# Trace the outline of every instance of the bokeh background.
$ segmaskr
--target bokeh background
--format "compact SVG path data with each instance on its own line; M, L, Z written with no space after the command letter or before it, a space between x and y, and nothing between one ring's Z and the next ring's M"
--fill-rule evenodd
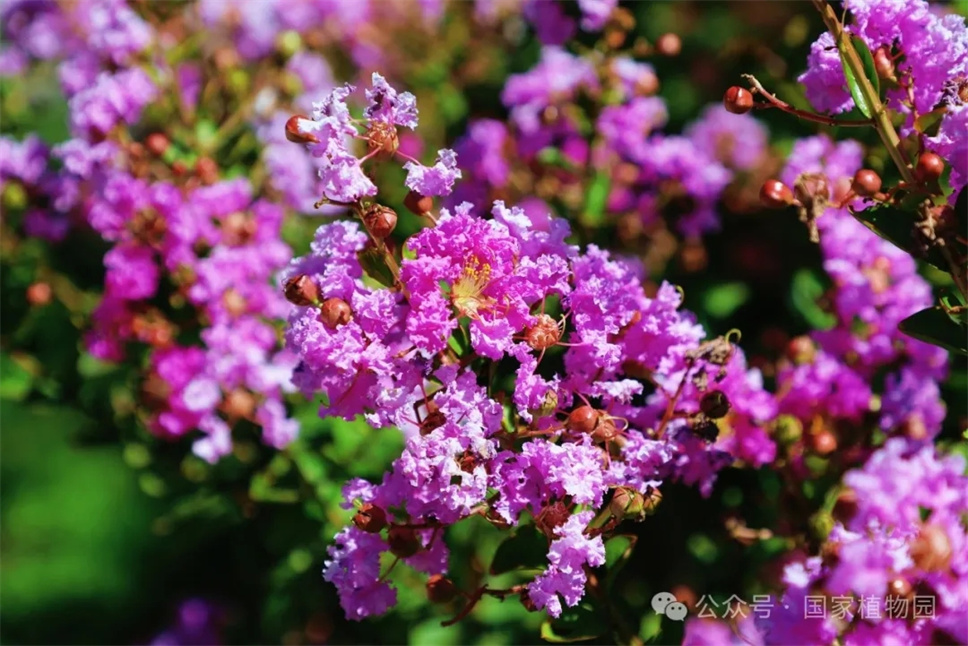
M517 604L486 600L465 621L445 629L439 623L453 613L427 602L420 582L400 581L400 605L385 618L358 623L345 621L332 588L320 578L327 544L349 515L338 507L340 486L350 476L378 478L402 447L401 437L360 424L318 420L314 405L292 400L304 430L294 448L272 453L255 441L239 440L235 455L212 468L186 455L185 446L153 439L124 411L134 396L130 372L86 356L80 336L102 283L104 243L92 232L76 231L56 249L4 227L0 245L0 639L5 643L173 643L172 627L203 615L214 630L205 639L227 643L287 643L521 644L537 642L539 615L530 615ZM714 336L739 327L750 362L768 371L791 337L828 324L821 297L826 286L817 250L796 218L758 207L755 179L722 200L723 231L696 245L673 241L651 265L654 279L665 278L683 286L688 306ZM681 37L679 55L652 58L670 114L669 131L677 132L748 72L791 103L805 105L795 79L822 24L808 2L623 2L636 15L636 36L653 42L668 32ZM728 537L723 520L737 511L753 526L769 526L783 486L771 472L725 470L709 500L693 490L669 485L659 512L637 527L638 549L617 583L630 607L645 607L655 591L725 596L767 584L763 565L784 549L782 540L746 546ZM455 141L471 117L505 117L499 97L506 76L534 66L540 45L523 20L513 16L484 32L470 19L470 3L451 2L436 34L417 33L401 43L399 86L416 93L421 112L420 134L427 149ZM40 65L25 76L0 80L0 128L15 139L34 132L52 145L68 138L67 111L52 65ZM471 520L450 534L457 576L471 577L485 567L503 537L489 525ZM949 412L941 441L958 439L965 424L967 382L964 361L956 360L944 392ZM814 126L764 111L778 166L795 138L815 133ZM660 627L657 616L635 613L631 618L654 643L678 643L677 626ZM306 249L317 218L287 224L285 236L298 254ZM27 288L41 278L52 285L57 298L43 307L28 304ZM646 254L637 241L602 228L598 241L633 254ZM946 277L928 270L927 277L942 284ZM968 2L953 7L964 14Z

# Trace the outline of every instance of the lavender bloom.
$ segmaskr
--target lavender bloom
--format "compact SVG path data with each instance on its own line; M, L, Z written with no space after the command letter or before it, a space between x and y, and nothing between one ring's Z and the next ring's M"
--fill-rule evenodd
M436 196L449 194L453 187L454 182L462 176L461 170L457 166L457 157L453 150L443 149L438 151L437 162L429 168L414 162L407 162L403 168L409 173L404 185L423 196Z

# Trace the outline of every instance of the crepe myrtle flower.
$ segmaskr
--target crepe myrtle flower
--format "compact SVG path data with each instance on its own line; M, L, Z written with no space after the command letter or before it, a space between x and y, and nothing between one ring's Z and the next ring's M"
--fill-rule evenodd
M334 89L321 100L313 103L313 117L293 116L284 124L288 140L304 145L317 162L323 198L317 205L328 203L351 205L377 194L377 188L364 171L363 163L379 155L387 155L403 159L408 173L406 186L424 197L450 194L454 181L462 175L456 164L456 154L451 150L439 150L436 164L428 168L401 151L397 128L402 127L413 129L418 125L418 115L415 96L408 92L398 92L378 73L372 73L371 88L364 91L367 103L361 121L352 117L347 101L356 88L348 84ZM350 149L350 142L355 139L366 143L367 153L360 158Z

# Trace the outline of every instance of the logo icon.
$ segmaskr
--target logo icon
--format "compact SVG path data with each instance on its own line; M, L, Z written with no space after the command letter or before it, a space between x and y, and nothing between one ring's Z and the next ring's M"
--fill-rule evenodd
M683 621L687 615L688 611L685 604L678 601L674 595L670 592L658 592L653 597L651 601L652 608L657 614L664 615L674 621Z

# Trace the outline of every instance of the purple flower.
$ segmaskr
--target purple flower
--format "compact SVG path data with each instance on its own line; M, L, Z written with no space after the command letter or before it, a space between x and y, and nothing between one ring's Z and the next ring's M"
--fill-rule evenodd
M414 129L417 125L417 115L416 100L413 94L406 92L399 93L389 85L383 76L375 72L372 76L372 90L366 90L366 97L369 104L364 111L364 115L367 119L393 126L402 126Z
M926 138L927 146L933 151L945 159L951 167L950 183L952 187L956 191L968 184L968 137L964 136L968 128L968 103L949 105L936 136Z
M528 596L537 608L545 608L550 616L559 617L562 611L561 598L568 606L575 607L584 595L584 587L586 582L585 565L596 567L604 564L605 560L604 544L601 537L587 538L584 534L585 528L594 516L593 511L584 511L573 515L561 526L555 529L556 539L552 542L548 554L549 568L528 585Z
M443 149L438 151L437 161L434 166L429 168L414 162L407 162L403 168L409 173L404 183L408 188L424 196L439 196L449 194L453 187L454 182L462 176L461 171L457 166L457 157L453 150Z
M741 170L750 170L758 163L767 150L767 130L760 122L748 114L738 115L730 113L720 103L706 108L701 118L686 129L686 134L699 148L705 148L710 156L730 168Z
M336 537L335 544L329 547L327 551L330 558L326 561L323 576L325 580L335 585L340 597L340 602L348 619L359 621L368 616L381 614L396 603L396 591L385 582L380 581L380 555L388 549L378 534L365 533L354 526L345 527Z
M618 0L578 0L579 8L582 14L581 24L581 28L585 31L593 32L602 30L606 24L611 13L618 5Z
M121 298L127 300L141 300L151 298L157 290L160 274L151 249L143 246L117 246L105 255L104 262L107 272L105 290L108 298Z

